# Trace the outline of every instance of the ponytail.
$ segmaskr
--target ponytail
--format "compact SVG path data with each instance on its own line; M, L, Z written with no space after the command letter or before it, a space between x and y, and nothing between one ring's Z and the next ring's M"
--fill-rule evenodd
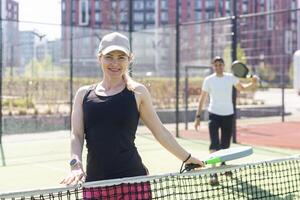
M135 87L134 86L134 80L130 77L128 73L126 73L123 75L123 79L125 83L128 90L133 91L134 91Z

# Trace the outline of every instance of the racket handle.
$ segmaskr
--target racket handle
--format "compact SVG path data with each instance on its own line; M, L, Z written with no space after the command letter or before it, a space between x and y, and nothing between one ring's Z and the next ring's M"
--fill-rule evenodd
M190 171L196 168L200 167L200 165L199 164L189 163L190 164L186 164L185 167L186 171Z

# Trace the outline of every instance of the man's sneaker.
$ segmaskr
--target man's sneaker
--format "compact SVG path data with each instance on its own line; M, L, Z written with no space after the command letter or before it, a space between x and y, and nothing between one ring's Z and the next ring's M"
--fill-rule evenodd
M232 177L233 174L232 171L225 171L225 175L228 176ZM225 166L226 164L227 163L223 162L222 161L221 166Z
M219 184L218 178L217 174L211 174L210 177L210 185L213 186L218 186Z

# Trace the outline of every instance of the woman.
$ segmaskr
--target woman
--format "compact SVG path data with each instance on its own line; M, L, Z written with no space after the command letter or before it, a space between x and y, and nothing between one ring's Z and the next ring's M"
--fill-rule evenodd
M180 146L168 130L163 125L159 119L153 107L151 97L146 87L130 78L127 73L129 65L133 57L130 48L128 38L120 33L115 32L105 35L101 40L98 51L98 59L103 71L103 77L102 81L95 85L82 87L77 91L74 102L72 116L71 147L71 174L61 182L67 185L76 184L80 181L90 182L91 181L147 175L148 173L135 146L134 141L139 119L142 119L144 123L151 131L157 141L178 158L186 163L194 163L204 167L203 162L192 156ZM87 160L86 175L82 165L82 152L85 137L88 151Z

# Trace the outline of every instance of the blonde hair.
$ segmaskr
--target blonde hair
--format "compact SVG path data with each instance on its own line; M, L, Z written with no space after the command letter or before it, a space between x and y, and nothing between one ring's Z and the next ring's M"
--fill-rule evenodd
M133 91L134 91L135 87L134 84L135 86L135 82L129 75L127 71L123 76L122 76L128 90Z

